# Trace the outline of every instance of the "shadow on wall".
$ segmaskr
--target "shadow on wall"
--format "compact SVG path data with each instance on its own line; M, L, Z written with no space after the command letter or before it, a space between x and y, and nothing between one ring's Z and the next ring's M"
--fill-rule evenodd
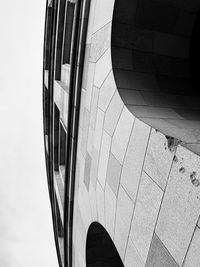
M112 61L114 74L117 87L122 98L128 109L138 118L166 135L174 137L180 140L188 146L196 144L200 144L200 69L198 65L200 61L200 42L199 38L200 26L200 0L129 0L125 1L121 0L116 0L113 17L112 32ZM194 149L195 152L200 153L200 148L198 152Z
M96 222L93 222L90 226L88 231L86 245L86 266L89 267L124 267L124 266L118 253L114 244L109 235L103 226Z

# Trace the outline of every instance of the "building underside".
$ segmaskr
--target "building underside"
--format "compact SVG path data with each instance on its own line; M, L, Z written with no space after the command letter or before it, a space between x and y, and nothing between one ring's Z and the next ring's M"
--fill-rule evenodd
M45 155L49 193L51 204L56 248L60 267L144 267L196 267L200 266L200 111L199 77L200 41L199 35L200 25L200 4L198 0L47 0L46 7L43 76L43 108Z

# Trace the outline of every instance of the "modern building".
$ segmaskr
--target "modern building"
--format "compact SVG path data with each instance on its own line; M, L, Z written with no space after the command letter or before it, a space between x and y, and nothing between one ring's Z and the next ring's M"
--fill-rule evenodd
M43 90L44 132L46 166L56 246L60 267L123 267L200 267L200 115L199 76L200 42L198 37L200 29L200 0L50 0L46 4L46 12L44 46Z

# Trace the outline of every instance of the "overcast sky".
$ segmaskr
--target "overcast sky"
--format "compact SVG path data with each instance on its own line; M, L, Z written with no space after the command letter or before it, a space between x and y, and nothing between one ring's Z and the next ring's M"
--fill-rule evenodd
M21 0L19 1L13 0L1 2L0 17L0 121L1 125L0 130L0 267L58 267L57 262L52 229L50 209L47 187L44 159L42 128L42 61L45 0Z

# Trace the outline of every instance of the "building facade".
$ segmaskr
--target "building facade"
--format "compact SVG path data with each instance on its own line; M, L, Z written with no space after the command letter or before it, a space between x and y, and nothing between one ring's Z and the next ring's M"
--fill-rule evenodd
M51 204L55 241L60 267L97 267L102 266L125 267L200 267L200 123L199 69L197 65L200 59L199 44L200 17L199 12L200 4L198 0L78 0L47 0L45 25L43 79L43 109L45 154L49 193Z

